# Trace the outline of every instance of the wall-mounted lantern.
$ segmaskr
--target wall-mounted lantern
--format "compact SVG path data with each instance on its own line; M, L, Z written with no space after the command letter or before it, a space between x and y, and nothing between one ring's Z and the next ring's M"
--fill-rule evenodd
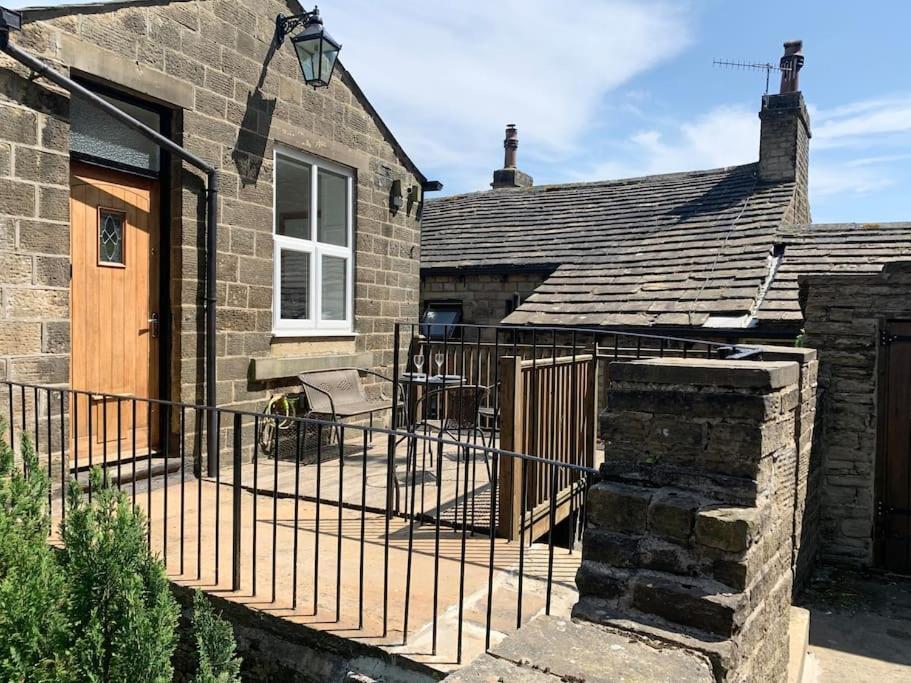
M402 183L400 179L394 179L391 184L390 193L390 211L394 216L400 210L403 205Z
M305 82L315 88L328 86L333 73L341 45L333 39L325 29L316 5L312 11L287 17L280 14L276 20L276 45L281 46L288 35L302 24L305 29L290 39L297 55Z
M0 48L6 49L9 39L9 32L21 30L22 20L21 12L15 11L0 7Z

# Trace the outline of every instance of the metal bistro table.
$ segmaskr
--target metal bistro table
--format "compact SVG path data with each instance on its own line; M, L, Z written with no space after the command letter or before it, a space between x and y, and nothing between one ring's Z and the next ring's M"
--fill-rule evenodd
M432 418L441 413L441 407L438 402L427 402L424 407L424 415L418 417L417 412L418 404L424 396L425 391L430 392L448 386L459 386L467 383L467 379L460 375L433 375L428 377L425 373L414 373L406 372L399 376L399 382L407 387L405 393L406 398L405 415L407 429L412 429L421 421Z

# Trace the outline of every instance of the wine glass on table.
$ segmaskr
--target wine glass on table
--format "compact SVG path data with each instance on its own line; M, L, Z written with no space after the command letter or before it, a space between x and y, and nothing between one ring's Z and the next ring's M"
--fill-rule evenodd
M424 357L422 353L414 354L413 361L414 367L417 375L421 375L424 361Z
M445 358L444 354L441 352L437 352L434 356L434 361L437 367L437 375L442 377L442 369Z

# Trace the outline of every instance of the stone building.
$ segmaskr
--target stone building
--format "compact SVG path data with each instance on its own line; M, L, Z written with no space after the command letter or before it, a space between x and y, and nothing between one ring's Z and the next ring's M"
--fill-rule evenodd
M761 98L758 162L740 166L617 180L534 186L531 177L516 170L516 135L514 127L507 129L505 169L495 171L491 190L428 201L422 234L421 291L422 307L460 311L465 322L486 325L498 324L596 327L704 338L794 339L803 327L796 278L788 275L791 261L798 261L817 231L812 223L808 195L810 119L796 79L783 81L781 92ZM861 270L908 254L911 241L904 239L893 252L867 249ZM866 225L846 236L852 244L880 246L883 235L896 233L884 225L882 235ZM782 65L795 64L794 75L803 63L799 41L786 44Z
M261 409L268 390L295 385L295 374L305 369L351 366L383 371L391 364L394 320L415 317L418 312L420 205L425 179L341 63L327 88L306 87L292 45L275 46L276 16L302 13L299 3L264 0L139 0L25 10L22 28L10 40L218 168L221 184L217 253L217 405ZM81 99L51 85L5 55L0 55L0 371L6 379L200 403L204 398L205 175L163 151ZM391 199L393 186L416 199L399 209Z
M911 262L889 264L880 272L865 274L808 274L800 277L801 296L806 318L806 343L818 349L824 412L817 456L823 470L820 523L820 557L827 562L880 567L896 572L911 573L911 526L908 521L911 504L911 315ZM905 224L905 234L911 233L911 224ZM840 226L830 226L833 233Z

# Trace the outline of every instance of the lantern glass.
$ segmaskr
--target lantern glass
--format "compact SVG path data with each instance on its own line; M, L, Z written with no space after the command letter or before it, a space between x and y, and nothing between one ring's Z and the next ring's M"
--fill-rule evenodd
M328 86L334 70L340 47L320 25L309 26L304 32L291 39L298 57L305 82L314 87L324 87Z

